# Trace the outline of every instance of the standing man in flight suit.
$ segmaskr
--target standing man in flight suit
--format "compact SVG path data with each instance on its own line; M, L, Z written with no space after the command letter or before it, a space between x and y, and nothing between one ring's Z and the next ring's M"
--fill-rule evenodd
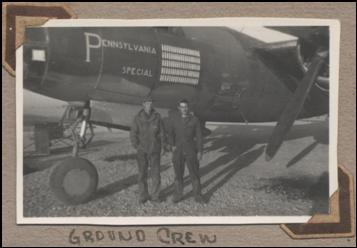
M165 144L165 134L163 122L160 115L152 106L152 99L150 96L143 99L143 108L135 117L132 126L131 125L130 137L133 147L137 150L138 174L139 198L139 203L144 203L149 200L159 202L160 200L159 196L161 180L160 175L160 155L163 155L165 152L164 148ZM152 197L150 197L148 190L147 178L149 163L151 168L151 173L153 185Z
M183 199L183 179L185 164L186 162L189 172L195 197L195 201L200 203L205 202L201 193L201 188L199 170L199 162L202 158L203 145L202 138L201 128L199 120L193 114L189 112L188 100L180 100L178 108L179 112L174 112L170 114L169 142L173 150L173 162L175 174L175 192L173 198L173 202L176 203Z

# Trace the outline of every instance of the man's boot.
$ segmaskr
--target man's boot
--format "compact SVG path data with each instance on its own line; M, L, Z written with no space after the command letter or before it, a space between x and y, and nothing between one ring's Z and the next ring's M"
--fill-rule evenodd
M177 180L176 178L175 185L175 192L173 196L172 201L173 203L177 203L182 200L183 196L183 180Z
M183 195L180 191L180 194L179 192L175 192L173 196L172 201L173 203L177 203L181 201L183 197Z
M202 203L200 204L205 203L206 203L206 200L202 194L196 194L194 198L197 203Z
M144 196L140 196L139 199L139 203L142 204L143 204L150 200L150 196L148 195Z

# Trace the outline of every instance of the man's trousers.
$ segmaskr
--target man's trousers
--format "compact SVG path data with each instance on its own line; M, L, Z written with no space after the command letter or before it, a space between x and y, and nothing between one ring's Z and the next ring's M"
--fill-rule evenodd
M185 153L179 148L178 148L174 151L173 156L173 162L175 173L175 191L176 197L182 197L183 193L183 179L185 167L185 162L187 166L188 167L189 173L193 188L194 195L196 196L201 195L201 188L199 170L199 161L198 161L196 152Z
M148 180L148 170L150 164L153 189L152 190L152 198L154 199L158 199L159 197L161 181L160 174L160 153L146 153L142 151L138 151L137 157L138 167L138 177L139 195L140 199L147 199L149 196L147 178Z

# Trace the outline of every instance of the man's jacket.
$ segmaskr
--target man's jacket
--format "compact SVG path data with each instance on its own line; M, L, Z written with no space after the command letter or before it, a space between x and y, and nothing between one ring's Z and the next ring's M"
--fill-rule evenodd
M183 118L180 113L176 112L172 112L169 116L169 128L168 132L169 144L172 146L176 146L176 149L182 149L183 152L188 155L192 154L196 154L198 152L202 153L203 147L202 135L200 123L197 117L190 113L187 117Z
M165 132L163 123L160 114L153 110L150 115L146 114L144 110L141 110L134 118L133 124L132 124L130 133L130 137L133 147L139 151L142 151L146 153L150 153L161 152L161 147L165 145Z

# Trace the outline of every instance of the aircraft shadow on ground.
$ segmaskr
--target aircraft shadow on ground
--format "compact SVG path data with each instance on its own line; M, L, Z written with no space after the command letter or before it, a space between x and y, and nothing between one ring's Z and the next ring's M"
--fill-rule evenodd
M104 157L104 161L111 162L118 160L122 161L135 160L137 159L137 153L133 153L129 154L124 154L109 156L105 158Z
M97 200L104 197L112 195L121 191L137 184L138 173L127 177L120 180L106 185L98 190L91 200ZM169 169L171 167L168 165L161 165L160 170L161 173ZM148 176L152 175L151 174L151 170L148 171Z
M219 150L223 154L208 164L200 168L201 181L203 190L210 186L210 189L204 194L206 201L208 201L214 193L231 179L237 172L253 163L257 159L264 153L265 143L267 143L275 126L253 125L227 126L222 125L213 131L212 134L205 138L205 154ZM304 157L316 147L318 143L328 144L328 128L322 125L322 122L314 122L312 123L302 124L293 126L285 140L290 140L312 136L315 141L288 162L287 167L294 165ZM165 198L174 193L174 184L171 184L170 186L162 190L162 197ZM188 186L191 183L189 175L184 178L184 186ZM214 171L218 172L203 182L202 178ZM185 199L193 195L192 190L182 198ZM263 144L252 151L251 149L258 144ZM226 166L223 169L219 170L222 166ZM212 185L216 180L216 184Z
M66 156L64 157L52 159L46 159L34 158L30 157L24 158L23 167L23 174L25 175L33 173L42 171L50 168L54 166L59 162L65 159L70 157L71 156Z
M26 175L32 173L42 171L51 168L59 162L65 159L70 157L72 152L72 146L67 146L65 147L60 147L51 149L51 155L49 156L40 156L34 155L28 156L24 156L23 169L23 174ZM82 156L94 152L100 151L100 146L107 145L115 142L97 140L99 141L94 141L88 145L86 149L80 149L79 155ZM51 159L50 156L52 155L57 157Z
M85 151L91 152L94 150L91 148L99 147L111 144L116 142L101 140L95 140L97 141L93 141L89 144L88 144L86 148L80 148L79 151L82 152L80 155L83 155L84 150ZM73 148L71 145L69 146L62 147L51 149L51 155L54 155L66 153L71 153L73 149Z
M286 166L288 168L294 165L295 164L307 155L312 151L313 151L315 147L320 143L316 141L315 141L310 144L310 145L305 148L299 153L288 162Z
M251 150L256 144L266 143L269 138L274 127L273 126L251 125L247 125L243 128L235 126L222 126L218 128L209 136L205 138L205 149L204 154L218 150L224 154L200 169L200 174L201 178L225 165L229 164L208 179L202 183L202 188L212 187L204 194L207 202L214 193L232 178L240 170L250 165L263 154L265 145L262 145L255 149ZM288 135L287 140L311 136L315 137L323 138L326 133L321 127L321 123L309 123L294 126ZM131 176L105 186L99 189L93 200L105 197L116 193L137 183L137 175L131 175ZM316 141L314 143L292 159L288 164L289 167L296 163L315 147L320 142ZM110 162L117 160L126 160L136 159L136 154L115 155L104 159ZM174 192L174 183L162 190L160 197L164 200ZM184 186L188 186L191 182L189 176L184 177ZM166 165L161 167L162 172L167 170L170 167ZM191 191L182 198L186 199L192 195ZM322 139L323 143L327 139ZM212 185L216 180L216 184Z
M273 130L274 126L257 125L241 125L239 126L221 126L214 130L210 136L204 138L205 146L204 154L219 150L223 155L219 156L215 160L200 168L200 174L203 189L210 187L210 189L205 193L205 197L208 201L215 192L225 184L237 173L242 169L250 165L263 154L265 146ZM320 122L313 122L311 123L297 125L292 127L285 140L289 140L312 136L316 141L310 145L288 162L287 168L295 164L315 148L318 143L328 144L328 128ZM137 183L137 175L131 175L131 176L105 186L99 189L93 198L93 200L105 197L121 191ZM64 157L47 160L42 163L37 163L36 166L25 166L26 162L24 162L24 175L49 168L59 161L64 159ZM80 154L93 152L93 148L109 144L113 142L99 140L91 143L86 150L82 150ZM106 161L125 160L136 159L136 154L127 154L125 155L117 155L106 158ZM164 199L173 193L175 185L171 185L163 189L161 193L161 198ZM72 147L65 147L52 151L56 154L68 153L72 151ZM184 179L184 186L188 186L191 182L188 175ZM160 171L166 171L171 167L167 165L162 165ZM191 196L193 192L190 192L183 197L185 199ZM208 179L202 180L207 174L212 175ZM250 150L258 144L262 144L253 150ZM216 174L209 174L215 170L217 170Z
M309 214L313 215L316 214L327 214L329 210L329 176L328 172L323 172L320 176L317 181L315 177L309 176L302 176L295 178L278 177L274 178L261 180L260 185L252 189L255 190L262 190L266 192L273 193L277 194L282 196L288 200L307 200L312 202L312 207Z

